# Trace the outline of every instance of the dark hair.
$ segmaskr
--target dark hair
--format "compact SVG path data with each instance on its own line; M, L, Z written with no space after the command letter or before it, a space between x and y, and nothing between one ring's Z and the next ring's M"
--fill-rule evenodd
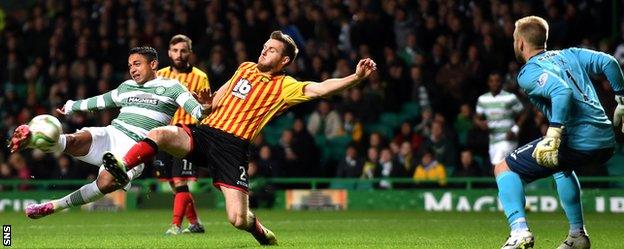
M288 56L290 60L289 60L288 64L285 65L285 67L291 64L295 59L298 53L299 52L296 44L292 38L288 35L283 33L280 31L273 31L270 36L271 39L273 39L281 41L284 45L284 49L283 54L284 56Z
M192 40L188 37L187 36L182 34L179 34L172 37L169 43L169 46L171 46L181 42L186 42L188 46L189 50L193 51L192 50Z
M130 55L135 54L139 54L143 56L147 59L148 62L150 62L154 60L158 61L158 55L157 51L153 48L148 46L143 46L141 47L135 47L130 49L129 54Z

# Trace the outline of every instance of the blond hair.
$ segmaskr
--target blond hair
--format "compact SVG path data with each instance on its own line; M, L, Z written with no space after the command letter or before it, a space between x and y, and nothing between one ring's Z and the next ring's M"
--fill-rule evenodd
M549 26L546 20L540 17L536 16L528 16L515 21L515 27L517 35L525 39L525 41L532 45L537 49L545 49L547 45Z

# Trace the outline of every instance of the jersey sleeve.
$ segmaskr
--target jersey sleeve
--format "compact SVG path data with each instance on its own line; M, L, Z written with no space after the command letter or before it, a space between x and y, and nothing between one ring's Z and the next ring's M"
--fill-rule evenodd
M569 112L569 108L572 97L572 90L566 82L557 75L547 70L543 69L534 63L529 63L524 66L518 75L518 83L534 101L540 101L545 100L545 102L550 103L550 111L549 120L552 125L560 125L564 124Z
M313 97L305 96L304 91L305 87L310 84L315 84L312 82L302 82L295 79L289 76L285 76L285 77L282 83L282 94L283 98L287 104L291 106L313 99Z
M582 48L569 48L577 56L580 66L587 72L591 74L604 74L616 94L620 95L624 95L624 77L621 69L616 59L612 56L605 53Z
M100 95L81 100L78 100L73 103L71 107L71 112L80 111L88 111L101 110L110 108L119 107L120 105L120 99L118 95L119 90L118 89L123 86L123 82L118 88Z
M485 115L485 109L483 104L483 100L482 102L481 98L478 98L476 106L476 113L479 115Z
M202 113L203 109L201 105L183 85L179 83L172 86L172 98L175 99L176 103L181 107L189 114L194 118L201 121Z

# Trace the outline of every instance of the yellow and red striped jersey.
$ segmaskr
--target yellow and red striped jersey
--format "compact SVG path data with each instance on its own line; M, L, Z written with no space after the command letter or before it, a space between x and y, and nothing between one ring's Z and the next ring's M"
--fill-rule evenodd
M283 75L272 75L260 72L257 68L256 64L252 62L245 62L240 65L230 80L223 86L225 91L223 95L214 106L210 115L200 122L201 123L234 135L244 140L251 141L271 119L293 105L310 100L311 98L304 95L304 87L312 82L300 82L289 76Z
M190 91L190 92L198 94L203 90L210 90L209 82L206 73L195 67L192 67L190 71L186 72L181 72L175 73L171 67L166 67L157 71L157 75L160 77L172 79L176 79ZM199 121L195 119L189 114L181 107L175 112L171 121L171 124L184 124L188 125L193 124L197 124Z

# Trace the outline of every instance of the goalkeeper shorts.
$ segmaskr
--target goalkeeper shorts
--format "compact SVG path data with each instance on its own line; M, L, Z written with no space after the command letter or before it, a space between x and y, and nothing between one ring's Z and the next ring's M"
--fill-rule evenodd
M594 150L577 150L569 148L562 142L560 146L558 155L559 161L559 166L554 168L547 168L538 164L532 154L537 144L543 138L539 138L516 149L509 155L505 159L511 171L517 173L525 183L529 183L539 179L547 177L559 171L571 171L580 168L587 167L593 165L602 165L612 157L614 153L614 147Z

